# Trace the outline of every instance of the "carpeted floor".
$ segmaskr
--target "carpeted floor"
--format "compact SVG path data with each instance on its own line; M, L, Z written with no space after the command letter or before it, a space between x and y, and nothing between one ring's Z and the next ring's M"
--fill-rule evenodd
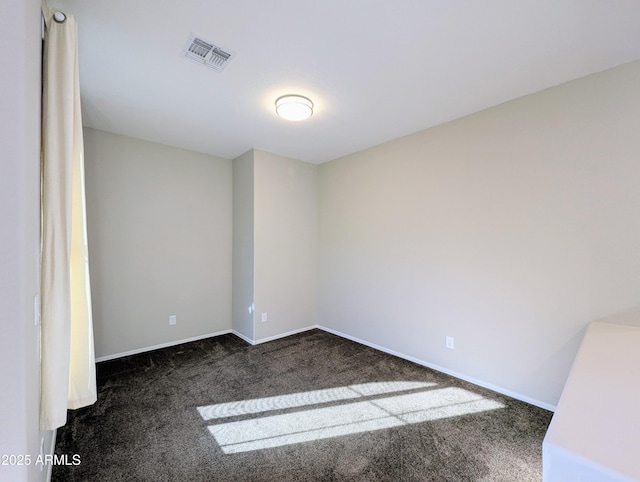
M252 347L230 334L98 364L98 401L94 406L70 412L67 425L57 431L56 455L80 455L80 465L54 466L52 481L432 481L541 481L541 444L552 413L319 330L314 330Z

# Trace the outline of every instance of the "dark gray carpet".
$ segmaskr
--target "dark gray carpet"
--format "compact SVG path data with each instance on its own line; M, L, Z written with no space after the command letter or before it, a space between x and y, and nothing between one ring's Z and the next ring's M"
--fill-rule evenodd
M58 430L56 454L80 454L80 466L54 466L52 481L480 481L541 481L541 444L552 413L319 330L314 330L253 347L230 334L98 364L98 401L94 406L70 412L67 425ZM205 420L197 407L207 407L221 417ZM394 425L388 428L362 432L378 422ZM217 404L262 398L266 400L210 407ZM289 443L289 436L308 440ZM414 382L395 385L388 382Z

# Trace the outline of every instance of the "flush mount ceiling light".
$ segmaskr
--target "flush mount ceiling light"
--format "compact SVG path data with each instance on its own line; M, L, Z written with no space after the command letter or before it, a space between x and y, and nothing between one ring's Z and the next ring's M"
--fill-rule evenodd
M287 120L294 121L300 121L309 118L313 112L313 102L308 98L298 95L285 95L278 98L275 103L276 107L276 111L279 116Z

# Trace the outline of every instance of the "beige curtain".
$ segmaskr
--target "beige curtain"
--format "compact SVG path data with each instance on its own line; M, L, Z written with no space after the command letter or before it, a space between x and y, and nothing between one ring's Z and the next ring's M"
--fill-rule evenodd
M55 10L43 9L46 26L43 66L42 174L42 237L41 292L42 306L41 371L41 428L51 430L66 424L67 408L75 409L94 403L96 399L95 362L88 263L84 177L83 141L80 106L76 22L69 14L61 23L53 18Z

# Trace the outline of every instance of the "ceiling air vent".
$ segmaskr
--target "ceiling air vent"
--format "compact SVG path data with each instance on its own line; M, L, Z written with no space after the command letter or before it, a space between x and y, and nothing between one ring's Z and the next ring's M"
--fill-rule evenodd
M182 50L181 55L188 59L222 73L225 68L235 56L235 52L215 44L198 36L191 34L188 40Z

